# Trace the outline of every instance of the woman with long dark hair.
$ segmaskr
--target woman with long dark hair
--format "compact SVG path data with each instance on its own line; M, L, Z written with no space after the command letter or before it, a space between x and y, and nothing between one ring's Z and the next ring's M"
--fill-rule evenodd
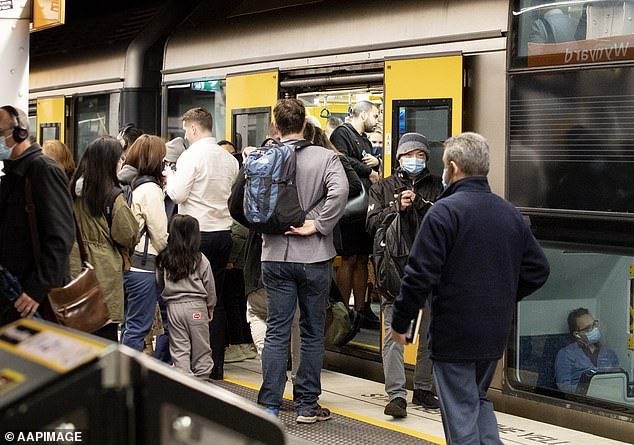
M132 195L131 209L137 221L140 234L140 242L135 246L131 261L131 269L124 274L125 311L121 335L121 343L141 352L144 348L144 339L152 326L156 307L160 294L155 276L156 256L167 246L167 223L162 186L162 168L166 150L165 143L162 139L156 136L144 134L137 138L127 151L126 166L135 172L130 184Z
M98 138L88 145L71 182L71 194L73 198L75 215L88 256L89 262L93 265L104 294L112 322L93 334L117 341L117 326L123 319L123 259L119 248L129 249L136 244L138 237L138 225L119 188L117 176L122 149L120 143L113 137L106 136ZM71 272L74 277L81 269L78 251L75 245L71 261Z
M210 343L209 325L216 302L215 284L210 264L205 255L200 252L201 237L198 221L189 215L175 215L170 223L167 247L158 255L156 275L159 282L159 286L163 288L162 297L167 304L167 311L170 330L169 339L171 356L175 368L186 374L206 379L210 377L213 365Z

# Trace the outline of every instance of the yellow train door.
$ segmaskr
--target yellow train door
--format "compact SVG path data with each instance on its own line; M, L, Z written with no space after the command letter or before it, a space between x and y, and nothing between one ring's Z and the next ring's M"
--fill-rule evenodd
M389 176L397 164L396 153L399 137L408 132L416 132L424 134L430 142L430 158L427 166L434 175L442 175L442 144L450 136L459 134L462 130L463 90L463 64L462 55L453 54L428 57L385 61L384 82L384 175ZM405 363L415 364L417 345L410 345L405 347ZM418 341L427 341L424 337Z
M272 118L272 112L278 97L279 74L277 70L249 73L244 73L227 76L226 95L226 120L227 136L231 138L231 142L241 151L245 146L259 146L267 136Z

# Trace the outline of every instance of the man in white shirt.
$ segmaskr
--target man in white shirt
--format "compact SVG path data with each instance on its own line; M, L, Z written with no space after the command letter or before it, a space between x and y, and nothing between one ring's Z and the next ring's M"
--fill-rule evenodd
M211 378L223 379L223 372L226 326L226 316L222 290L225 269L231 249L232 242L230 229L232 222L227 202L239 169L237 160L218 145L212 135L213 125L212 115L203 108L198 107L188 110L182 117L182 123L189 146L178 159L175 173L170 169L165 169L167 194L178 206L178 213L193 216L198 220L201 232L201 250L211 263L218 299L210 326L212 354L214 365Z

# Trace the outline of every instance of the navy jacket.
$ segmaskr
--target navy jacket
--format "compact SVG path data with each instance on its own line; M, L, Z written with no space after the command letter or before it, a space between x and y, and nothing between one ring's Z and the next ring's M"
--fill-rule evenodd
M411 250L399 296L395 301L392 327L396 332L404 333L430 294L432 299L431 346L433 360L453 362L500 359L505 349L511 329L516 302L541 287L549 276L549 265L542 250L519 211L511 204L491 192L486 177L468 177L451 185L427 213Z

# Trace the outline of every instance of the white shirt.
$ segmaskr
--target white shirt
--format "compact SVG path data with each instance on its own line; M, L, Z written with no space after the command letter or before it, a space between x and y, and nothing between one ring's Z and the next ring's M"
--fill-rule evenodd
M167 178L166 191L170 197L178 206L178 213L190 215L198 220L201 232L209 232L230 230L232 220L228 208L228 199L239 169L237 160L218 145L214 137L206 137L197 141L181 154L176 163L176 172Z

